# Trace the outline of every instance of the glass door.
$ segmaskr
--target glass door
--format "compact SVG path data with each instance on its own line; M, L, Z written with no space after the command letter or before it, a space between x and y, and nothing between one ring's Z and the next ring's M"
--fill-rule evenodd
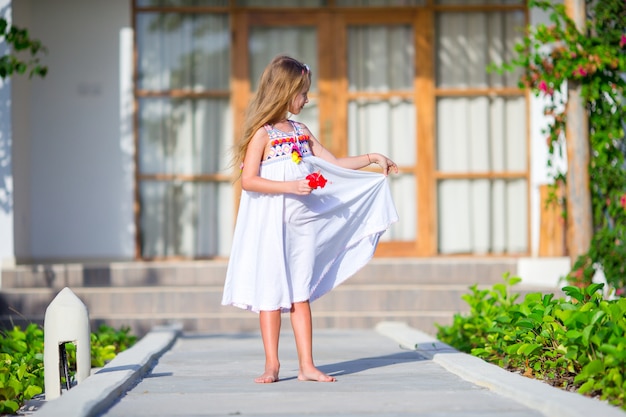
M343 128L339 134L342 144L342 154L355 155L370 152L377 152L389 155L398 165L401 173L389 177L390 185L400 220L383 235L377 256L415 256L428 250L418 240L418 221L423 209L419 203L430 199L420 198L417 181L419 170L430 166L426 160L422 165L419 160L418 144L420 140L426 144L432 142L432 134L423 129L422 118L427 112L416 93L416 79L419 74L420 58L425 51L417 51L416 42L419 37L417 21L420 17L420 12L416 8L409 13L397 13L387 12L384 17L367 14L344 14L338 27L342 34L337 82L339 119ZM422 192L429 192L429 187L423 187Z
M296 13L248 12L237 17L238 36L246 40L235 47L235 69L241 73L236 78L235 111L235 127L240 126L245 108L263 70L272 58L279 54L287 54L309 65L313 77L308 106L295 119L306 124L317 138L337 156L355 155L370 152L384 153L394 159L400 167L401 174L390 176L390 184L401 220L382 236L377 256L413 256L417 254L418 206L417 189L418 159L417 144L419 116L415 90L417 53L415 28L418 11L386 13L384 19L369 13L365 19L351 13L336 10L335 13L321 12L306 14ZM424 135L426 141L433 136Z
M229 16L223 8L200 10L196 8L154 6L153 2L137 1L134 11L136 51L135 57L136 155L136 191L137 257L142 259L183 258L211 258L227 256L230 249L230 227L233 217L231 205L222 203L233 201L225 154L231 142L232 132L231 108L229 87L230 73Z

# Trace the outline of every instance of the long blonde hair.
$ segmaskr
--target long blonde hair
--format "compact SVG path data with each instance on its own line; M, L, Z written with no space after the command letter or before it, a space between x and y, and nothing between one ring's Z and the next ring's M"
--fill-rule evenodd
M239 143L235 145L233 153L233 165L238 167L243 162L249 143L257 130L267 124L274 124L287 118L289 106L294 97L303 90L310 88L311 78L309 67L295 59L288 56L281 55L274 58L266 68L261 76L258 89L247 109L243 126L243 134Z

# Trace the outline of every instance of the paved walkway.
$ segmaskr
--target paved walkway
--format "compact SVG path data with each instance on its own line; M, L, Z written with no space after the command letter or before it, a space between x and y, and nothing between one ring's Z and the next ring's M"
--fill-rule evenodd
M281 337L281 381L274 384L260 385L251 381L263 370L263 354L259 334L179 334L176 329L158 329L143 338L135 347L121 354L107 366L56 400L50 401L33 414L37 416L99 416L103 417L158 416L336 416L531 417L582 416L625 417L626 413L600 402L550 387L543 383L515 375L470 356L458 352L422 333L399 323L383 323L373 330L317 330L314 334L314 351L318 368L337 377L335 384L297 381L297 360L292 334L286 331Z

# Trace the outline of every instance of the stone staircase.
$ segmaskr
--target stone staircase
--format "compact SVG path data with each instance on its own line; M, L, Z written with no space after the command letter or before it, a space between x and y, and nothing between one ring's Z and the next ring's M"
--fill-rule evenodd
M172 322L181 322L186 331L219 332L258 331L258 318L256 314L220 305L226 261L188 261L184 262L145 262L113 263L102 266L74 264L22 265L2 270L0 293L0 326L24 325L30 322L42 323L47 306L61 289L68 286L88 307L92 329L103 323L113 327L130 326L132 333L141 336L156 325ZM405 322L430 334L436 334L435 323L450 324L454 314L469 310L461 297L473 283L485 288L501 281L504 272L517 273L517 263L515 258L482 259L466 258L400 258L386 259L376 258L345 283L312 304L314 328L371 328L381 321L391 320ZM549 288L536 288L518 285L515 290L522 293L534 291L551 292Z

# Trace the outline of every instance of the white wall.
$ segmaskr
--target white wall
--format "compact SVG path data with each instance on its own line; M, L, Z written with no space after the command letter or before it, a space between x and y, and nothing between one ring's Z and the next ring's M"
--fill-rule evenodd
M548 169L547 164L549 154L546 138L546 134L541 132L546 128L549 120L544 114L544 107L547 101L543 96L535 97L531 95L530 102L530 134L529 132L531 163L530 195L531 217L531 258L519 258L517 275L521 277L525 284L536 285L545 285L553 288L562 285L561 279L569 272L570 262L569 257L547 258L538 258L540 231L540 220L541 203L539 186L552 183L552 172ZM536 25L541 23L549 24L549 15L539 9L533 8L530 14L530 23ZM566 161L562 160L558 165L560 169L566 169Z
M3 263L12 263L14 256L13 233L14 204L13 200L14 186L12 167L13 163L12 150L11 117L11 84L10 80L0 80L0 268ZM12 18L11 4L10 0L0 0L0 15L10 22ZM4 42L0 44L0 56L9 50Z
M14 184L14 255L17 260L28 258L31 252L31 233L30 222L31 217L30 190L31 186L30 139L30 100L32 80L25 76L18 76L11 79L12 87L11 107L13 147L13 160L17 162L13 164ZM30 19L31 10L30 6L31 0L21 0L15 2L13 6L13 16L16 24L29 30L32 26Z
M27 95L29 115L13 117L20 122L16 128L28 143L21 146L19 175L30 181L30 196L24 199L24 216L29 225L20 229L20 233L31 233L20 245L20 256L27 260L47 260L132 259L134 250L132 127L120 106L132 91L120 92L120 85L130 87L130 74L120 74L120 55L128 56L129 51L120 52L120 33L131 26L130 0L18 0L14 6L25 14L33 36L43 41L49 51L45 59L50 71L44 80L32 80L29 93L26 88L18 93ZM28 168L23 172L21 163Z
M532 256L537 256L539 247L540 227L540 216L541 204L539 192L539 186L552 183L552 173L547 166L548 156L547 135L541 131L546 128L549 120L544 114L544 107L547 101L543 96L535 97L531 94L530 103L530 130L529 137L531 148L531 184L530 188L531 192L530 198L531 214L531 252ZM550 23L548 14L536 8L532 8L530 15L530 23L533 25ZM566 169L566 161L562 161L561 169Z

